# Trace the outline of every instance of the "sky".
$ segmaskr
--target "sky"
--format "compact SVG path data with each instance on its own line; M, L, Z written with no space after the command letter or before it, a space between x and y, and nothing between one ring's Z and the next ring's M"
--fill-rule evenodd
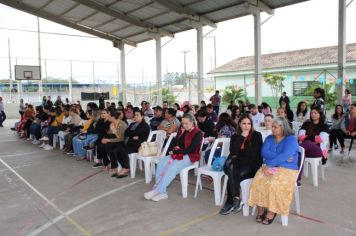
M337 45L338 0L312 0L307 2L277 9L272 18L262 25L262 54L309 48ZM49 59L59 59L46 61L46 72L43 67L43 75L56 77L69 78L70 74L70 60L73 60L72 69L73 77L80 81L89 83L93 82L93 73L95 82L104 83L116 83L118 79L119 50L113 47L110 41L90 37L75 37L41 34L41 57ZM3 29L10 28L32 30L37 31L37 17L8 7L0 4L0 79L5 79L9 77L8 46L8 39L10 39L11 56L17 58L17 64L37 65L38 61L38 39L36 33L19 32ZM234 59L244 56L250 56L254 54L253 16L247 16L219 23L217 28L209 36L215 36L216 42L216 65L220 66ZM191 30L175 34L175 38L162 48L162 73L173 72L183 73L184 69L183 58L183 51L190 51L187 55L187 73L197 72L196 41L196 30ZM126 45L126 71L128 83L155 82L155 45L154 40L139 44L135 49ZM346 43L356 43L356 1L347 8L347 30ZM40 31L80 35L84 36L88 35L40 18ZM214 69L214 58L213 37L206 37L204 41L204 73ZM266 13L262 13L262 21L269 17ZM204 34L213 29L207 26L204 30ZM170 38L164 37L161 44L168 42ZM102 61L94 64L94 69L92 61ZM35 58L30 60L20 58ZM14 59L11 64L16 64Z

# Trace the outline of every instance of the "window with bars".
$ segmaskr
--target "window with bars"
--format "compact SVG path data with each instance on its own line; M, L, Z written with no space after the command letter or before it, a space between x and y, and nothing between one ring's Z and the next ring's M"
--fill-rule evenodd
M314 84L320 85L320 82L316 81L295 81L297 82L293 82L293 96L305 96L309 87L316 85ZM356 87L355 88L356 90Z

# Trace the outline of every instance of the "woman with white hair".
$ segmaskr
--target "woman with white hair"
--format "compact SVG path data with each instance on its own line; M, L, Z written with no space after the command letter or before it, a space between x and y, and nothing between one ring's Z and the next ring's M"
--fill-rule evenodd
M295 188L296 179L298 174L298 143L286 119L281 117L278 117L273 120L272 127L272 135L268 136L263 144L261 153L263 160L263 164L256 174L251 184L248 205L253 206L257 205L258 212L257 214L256 221L265 225L271 224L277 214L288 215L290 206Z

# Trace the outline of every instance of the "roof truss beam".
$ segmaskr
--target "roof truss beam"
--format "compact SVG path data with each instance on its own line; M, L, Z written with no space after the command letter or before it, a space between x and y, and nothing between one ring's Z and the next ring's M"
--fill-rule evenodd
M0 0L0 4L1 3L6 5L17 9L28 13L48 20L57 23L74 29L85 33L90 34L103 39L111 40L122 41L127 44L132 46L136 46L136 43L123 39L95 30L86 27L67 21L60 18L39 10L19 1L9 0Z
M170 0L154 0L158 3L163 6L164 6L172 11L185 16L190 20L194 21L199 22L204 25L208 25L214 28L216 28L216 24L214 22L203 16L199 16L199 15L193 12L187 8L174 2Z
M119 12L112 9L106 6L97 3L91 0L72 0L74 1L88 7L96 10L103 13L119 19L126 22L139 27L145 28L148 32L159 33L164 36L173 37L173 34L170 32L165 30L161 30L159 29L154 25L146 23L131 17Z

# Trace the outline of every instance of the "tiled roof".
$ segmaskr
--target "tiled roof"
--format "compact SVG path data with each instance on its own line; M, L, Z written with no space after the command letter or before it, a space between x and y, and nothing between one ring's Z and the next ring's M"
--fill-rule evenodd
M324 47L320 48L306 49L291 51L262 55L262 68L265 69L286 68L299 67L330 64L337 64L337 60L338 50L337 46L332 46L330 47ZM240 57L209 72L209 74L248 71L254 70L254 56L249 56L247 57ZM356 43L347 45L347 62L356 62Z

